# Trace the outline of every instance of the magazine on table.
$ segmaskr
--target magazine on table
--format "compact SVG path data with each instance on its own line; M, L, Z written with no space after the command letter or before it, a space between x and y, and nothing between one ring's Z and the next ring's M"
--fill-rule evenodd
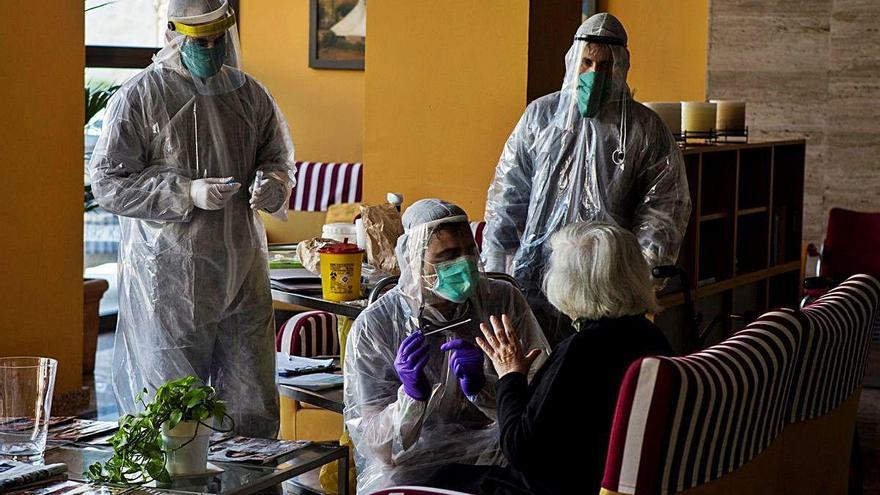
M83 443L95 446L108 446L112 445L111 440L115 435L118 429L114 429L107 432L95 435L91 435L86 439L81 442Z
M236 435L231 431L214 431L211 435L209 441L211 445L227 440L231 438Z
M43 485L54 481L67 480L68 465L62 463L43 465L37 465L3 459L0 463L0 493L4 493L11 490L24 489L29 487Z
M108 421L100 421L77 419L71 422L63 424L49 429L48 435L48 439L52 441L57 441L80 442L97 436L103 434L108 434L118 429L118 422Z
M84 483L76 481L59 481L41 487L17 491L9 495L118 495L128 492L131 488L124 486L96 485Z
M25 431L33 429L35 424L35 421L33 417L20 417L18 418L9 418L0 422L0 431L14 432L17 431ZM56 417L50 417L46 425L50 428L73 421L76 418L72 416L60 416Z
M177 490L156 488L150 487L142 486L133 488L125 493L125 495L175 495L177 494L182 495L191 495L200 492L190 492Z
M209 460L213 462L235 462L268 463L294 451L312 444L308 441L291 441L235 436L224 441L211 445L209 452Z

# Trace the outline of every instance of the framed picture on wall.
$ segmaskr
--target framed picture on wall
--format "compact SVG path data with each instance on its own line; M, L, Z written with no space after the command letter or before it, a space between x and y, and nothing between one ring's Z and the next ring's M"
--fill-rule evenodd
M366 26L366 0L310 0L310 23L309 66L318 69L335 69L364 70Z

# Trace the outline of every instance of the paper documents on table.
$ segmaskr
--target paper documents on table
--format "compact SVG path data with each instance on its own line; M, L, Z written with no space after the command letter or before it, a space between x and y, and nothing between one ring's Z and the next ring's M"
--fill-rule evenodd
M332 370L333 366L333 358L321 359L309 358L287 354L279 351L276 355L276 367L279 374L283 375L304 374L317 371L325 371Z
M344 379L341 374L321 373L308 374L290 377L278 377L279 384L292 386L312 391L320 391L339 387L343 385Z

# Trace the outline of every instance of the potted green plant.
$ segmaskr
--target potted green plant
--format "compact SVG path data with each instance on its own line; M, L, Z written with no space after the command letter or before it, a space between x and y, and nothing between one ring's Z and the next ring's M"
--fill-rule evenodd
M123 416L120 420L120 428L110 441L114 451L113 456L106 461L92 464L84 474L91 480L97 482L139 485L155 481L159 483L169 483L174 475L206 473L210 436L213 431L231 431L232 419L227 413L225 403L221 400L213 387L204 385L196 377L189 376L165 383L157 389L151 402L145 404L146 388L137 396L137 400L144 405L144 411ZM224 430L219 428L227 417L231 428Z

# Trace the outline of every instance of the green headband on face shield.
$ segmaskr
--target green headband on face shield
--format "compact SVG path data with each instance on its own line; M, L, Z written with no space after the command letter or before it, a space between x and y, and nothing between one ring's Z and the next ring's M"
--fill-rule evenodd
M603 105L610 99L612 83L611 78L599 72L584 72L578 76L577 91L577 102L581 115L586 118L592 118L596 116Z

